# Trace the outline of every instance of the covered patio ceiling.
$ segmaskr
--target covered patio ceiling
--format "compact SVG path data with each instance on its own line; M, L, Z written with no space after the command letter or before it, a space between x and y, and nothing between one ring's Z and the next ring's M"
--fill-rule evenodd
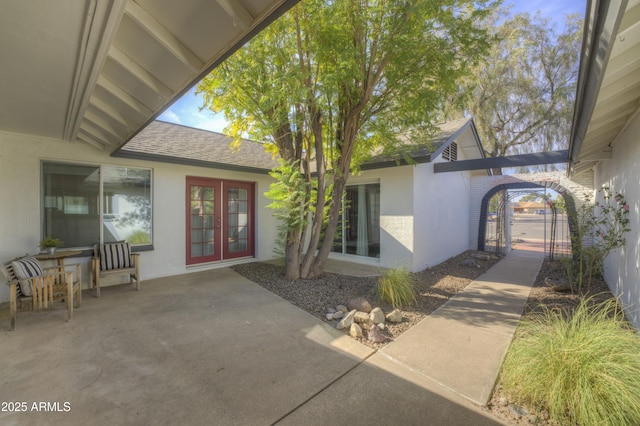
M112 154L222 61L264 27L295 4L298 0L45 0L1 0L0 5L0 57L4 60L0 72L0 132L85 143Z
M612 150L617 138L626 128L636 114L640 113L640 0L589 0L587 10L577 98L570 144L570 174L578 174L592 170L601 160L610 159Z

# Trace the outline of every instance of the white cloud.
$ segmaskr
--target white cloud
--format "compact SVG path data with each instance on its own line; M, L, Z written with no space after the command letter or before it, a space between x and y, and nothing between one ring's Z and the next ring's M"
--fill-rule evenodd
M168 109L163 112L158 118L159 120L164 121L165 121L177 124L182 124L182 122L180 118L176 112L170 109Z

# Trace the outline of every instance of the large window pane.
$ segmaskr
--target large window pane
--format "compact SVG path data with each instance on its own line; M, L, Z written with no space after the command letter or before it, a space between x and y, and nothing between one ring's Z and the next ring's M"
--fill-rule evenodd
M100 221L99 202L99 167L94 166L76 165L52 163L44 163L43 168L43 237L47 236L61 239L66 247L85 247L99 242Z
M104 242L125 240L134 245L151 243L151 170L111 166L103 166L103 183L104 201L103 220Z
M89 247L98 243L126 240L135 245L151 243L152 214L151 197L151 170L111 166L96 166L54 163L43 163L42 176L43 235L63 239L65 247ZM103 238L101 242L100 230L102 226ZM103 196L100 200L101 184Z

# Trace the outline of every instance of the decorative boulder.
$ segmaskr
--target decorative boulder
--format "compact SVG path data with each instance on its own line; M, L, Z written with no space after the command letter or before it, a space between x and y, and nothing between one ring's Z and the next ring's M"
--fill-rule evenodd
M338 311L344 312L343 313L343 314L347 314L349 311L349 310L346 306L342 305L337 305L335 309Z
M355 310L367 313L371 312L372 308L370 304L366 299L361 297L356 297L358 298L351 299L347 304L348 309L351 310Z
M333 317L334 313L327 313L326 315L326 319L328 320L332 320L334 319Z
M342 318L338 324L337 323L336 328L341 330L350 327L354 322L354 318L355 314L357 311L355 310L351 310L346 316Z
M387 337L383 335L379 328L375 325L371 325L369 329L368 335L368 339L370 342L377 343L381 343L385 341Z
M385 323L385 317L384 313L381 308L377 307L376 307L369 313L369 317L371 321L375 324Z
M363 336L363 331L361 327L358 324L354 323L350 326L350 335L355 338L359 338Z
M341 311L337 311L332 314L332 319L340 319L344 317L344 313Z
M461 266L474 267L478 267L477 263L472 259L468 258L463 260L458 264Z
M402 317L402 312L398 309L394 309L393 311L388 314L387 313L386 319L391 322L395 323L399 323L402 322L403 316Z
M361 324L366 325L367 327L372 323L368 313L364 312L358 311L355 313L354 320L355 322Z

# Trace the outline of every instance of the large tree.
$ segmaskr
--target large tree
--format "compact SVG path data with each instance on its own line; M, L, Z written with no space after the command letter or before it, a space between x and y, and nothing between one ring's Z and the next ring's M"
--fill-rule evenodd
M575 95L581 38L582 17L576 15L568 16L563 29L558 34L552 22L537 15L522 14L511 16L508 9L497 9L482 24L495 38L490 53L476 66L470 78L465 81L467 100L464 110L458 110L458 115L470 114L474 117L486 154L490 157L565 149L568 145Z
M217 112L223 111L230 124L225 131L238 140L244 135L263 142L283 159L283 167L273 175L278 181L272 192L287 226L285 241L286 276L290 278L313 278L321 273L332 246L341 211L344 190L350 175L374 149L392 150L404 141L427 141L433 130L432 123L445 102L458 88L457 83L488 48L486 32L476 26L487 12L487 1L457 0L305 0L268 27L203 80L198 89L205 99L205 105Z

